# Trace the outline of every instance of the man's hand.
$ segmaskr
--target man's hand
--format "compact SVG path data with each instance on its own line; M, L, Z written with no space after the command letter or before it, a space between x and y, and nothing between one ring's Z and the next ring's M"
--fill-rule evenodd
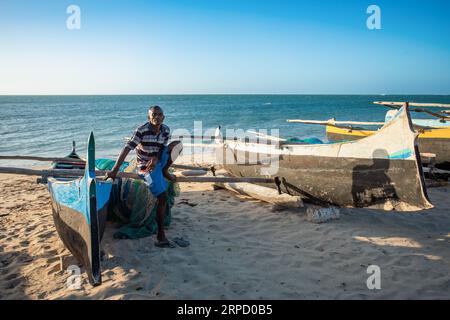
M114 181L117 175L117 171L115 170L111 170L113 171L109 171L106 173L105 180L106 180L110 178Z
M168 167L166 167L163 171L163 176L169 181L174 183L175 181L176 183L176 176L168 172Z
M122 150L112 170L106 173L105 180L106 180L110 178L114 181L116 177L118 172L119 172L120 167L128 154L130 151L129 147L127 146L125 146Z
M151 157L150 159L147 163L146 168L146 172L151 172L155 167L158 162L158 158L155 156Z

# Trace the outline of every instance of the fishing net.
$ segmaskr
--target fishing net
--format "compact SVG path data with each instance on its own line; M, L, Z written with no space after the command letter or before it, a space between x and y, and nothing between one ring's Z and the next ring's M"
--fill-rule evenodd
M157 232L156 211L157 200L151 193L143 180L132 179L128 178L116 178L112 188L108 210L108 220L119 223L120 227L114 234L114 238L125 239L136 239L151 236ZM179 196L180 191L178 184L168 181L167 192L167 204L164 223L165 228L171 225L172 218L171 210L175 201L175 197ZM115 161L105 161L105 159L98 159L95 166L100 170L111 170L114 165ZM136 168L136 161L134 160L121 166L121 171L128 172L135 172Z

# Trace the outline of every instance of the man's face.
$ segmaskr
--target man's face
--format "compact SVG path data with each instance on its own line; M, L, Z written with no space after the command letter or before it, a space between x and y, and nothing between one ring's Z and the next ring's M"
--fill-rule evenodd
M160 109L155 108L155 109L150 110L148 113L149 122L153 125L155 125L157 126L162 124L164 119L164 115L162 110Z

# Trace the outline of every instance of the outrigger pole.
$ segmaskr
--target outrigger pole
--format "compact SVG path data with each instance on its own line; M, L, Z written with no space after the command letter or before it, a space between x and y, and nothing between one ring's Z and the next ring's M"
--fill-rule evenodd
M422 113L426 113L434 117L441 119L442 121L446 121L450 120L450 117L446 115L450 114L450 110L444 110L439 113L434 112L427 110L421 108L450 108L450 104L427 103L418 103L410 102L408 106L418 107L422 107L420 108L411 108L408 110L415 112ZM379 105L382 105L386 107L394 109L398 109L406 103L399 102L390 102L376 101L372 103Z
M337 121L333 119L331 119L327 121L311 120L294 119L292 120L287 120L287 122L294 123L310 124L327 125L337 126L338 125L383 125L386 123L382 122L368 122L348 121Z
M5 167L0 167L0 174L14 174L31 176L54 177L70 177L83 176L85 172L84 170L72 170L58 169L38 170L25 168ZM276 178L256 178L234 177L218 177L214 176L198 177L194 177L176 176L176 182L186 182L209 183L276 183ZM138 174L129 172L117 172L117 177L137 179L142 179ZM105 176L108 171L96 170L95 173L97 177Z
M450 108L450 104L430 103L424 103L408 102L409 106L416 107L426 107L445 108ZM374 104L387 106L388 107L394 107L398 108L404 106L406 102L391 102L379 101L375 101Z
M346 121L337 121L333 119L327 120L329 121L307 120L298 119L296 120L287 120L287 122L294 123L310 124L330 126L338 128L342 128L350 130L362 130L362 128L358 127L353 126L355 125L366 125L381 126L385 124L384 122L368 122Z

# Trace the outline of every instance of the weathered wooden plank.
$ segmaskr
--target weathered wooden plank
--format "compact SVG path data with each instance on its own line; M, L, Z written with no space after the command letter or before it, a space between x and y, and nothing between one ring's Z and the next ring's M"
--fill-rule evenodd
M278 207L293 208L298 208L303 207L303 202L300 196L294 196L287 194L279 194L277 190L262 186L257 185L250 183L234 183L230 182L222 183L217 183L217 181L214 185L216 187L229 190L239 194L248 196L255 199L270 203Z

